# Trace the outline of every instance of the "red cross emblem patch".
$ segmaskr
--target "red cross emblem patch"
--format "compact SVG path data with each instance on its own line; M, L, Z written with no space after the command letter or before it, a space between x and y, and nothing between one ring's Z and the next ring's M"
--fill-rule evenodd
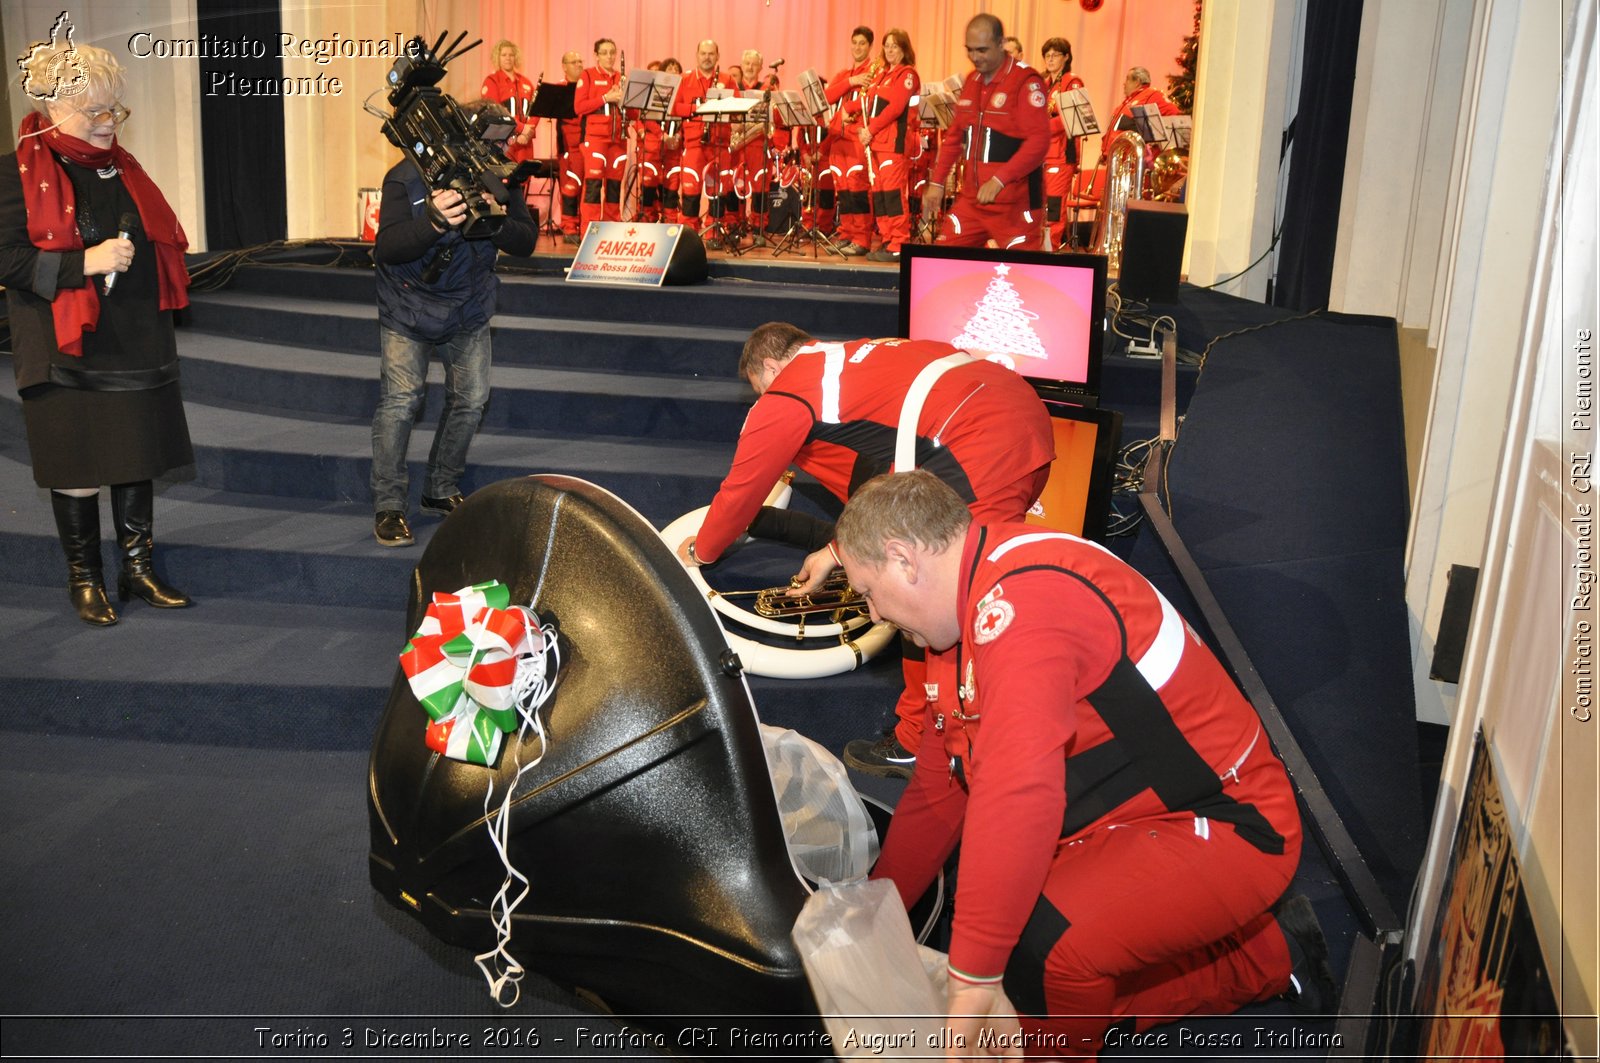
M1009 626L1015 616L1015 609L1007 599L999 598L990 603L978 614L974 624L974 637L977 643L985 644L1000 636Z

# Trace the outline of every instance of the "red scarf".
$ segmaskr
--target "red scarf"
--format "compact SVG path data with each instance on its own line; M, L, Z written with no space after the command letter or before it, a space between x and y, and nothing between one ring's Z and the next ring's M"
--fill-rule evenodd
M143 230L156 251L161 311L179 309L188 305L187 289L189 281L183 255L189 244L171 206L137 161L117 141L104 150L48 126L46 116L32 111L20 124L17 157L26 208L29 237L34 246L46 251L71 251L85 248L74 215L74 190L56 155L98 170L115 165L139 213ZM87 276L81 288L60 288L52 302L57 345L63 353L82 358L83 333L96 329L100 310L98 289Z

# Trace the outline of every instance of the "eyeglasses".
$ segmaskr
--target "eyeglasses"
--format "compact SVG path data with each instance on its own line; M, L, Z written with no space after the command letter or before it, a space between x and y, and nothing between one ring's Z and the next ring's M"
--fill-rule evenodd
M99 125L109 121L119 126L125 122L131 115L131 110L118 102L109 107L96 110L81 108L72 108L75 112L85 117L93 125Z

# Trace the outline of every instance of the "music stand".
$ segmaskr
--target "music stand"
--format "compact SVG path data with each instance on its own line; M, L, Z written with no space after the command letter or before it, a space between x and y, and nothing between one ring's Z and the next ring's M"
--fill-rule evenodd
M1084 138L1101 134L1101 130L1091 102L1085 89L1075 88L1056 94L1057 107L1067 134L1073 141L1080 168L1084 157L1082 142ZM1082 205L1081 200L1077 193L1077 182L1075 174L1070 190L1072 202L1067 245L1067 250L1078 250L1078 228Z
M819 129L818 119L811 111L811 104L803 91L786 90L772 93L771 109L796 138L794 149L797 157L797 172L803 172L805 145L810 136L807 131ZM801 253L796 245L803 239L813 239L813 251L816 258L816 240L828 239L805 221L806 213L809 208L814 216L815 176L813 172L810 196L802 198L798 219L792 220L772 251L773 258L786 253ZM774 160L774 174L778 173Z
M1130 115L1135 129L1147 144L1164 146L1170 141L1166 119L1155 104L1135 104L1130 107Z
M561 160L572 147L561 143L561 121L577 118L574 106L576 84L551 83L541 80L536 87L534 96L529 104L528 113L531 117L544 118L554 122L556 155L555 160L555 173L547 187L547 208L540 232L552 236L561 236L561 230L555 221L554 200L560 185Z
M727 126L730 130L729 139L716 144L721 159L715 193L718 210L706 232L708 244L713 240L725 244L730 229L722 220L725 215L723 200L725 193L721 180L722 174L727 172L731 161L731 126L736 121L747 121L750 112L760 105L760 100L735 95L734 90L718 87L708 89L708 98L695 109L694 114L705 122Z

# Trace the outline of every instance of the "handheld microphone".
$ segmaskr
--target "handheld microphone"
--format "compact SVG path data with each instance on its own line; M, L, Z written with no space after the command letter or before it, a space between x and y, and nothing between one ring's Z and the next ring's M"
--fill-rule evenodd
M125 212L120 216L118 239L130 239L133 233L138 231L140 223L140 217L135 212ZM105 277L102 290L104 295L109 296L112 292L120 272L113 272Z

